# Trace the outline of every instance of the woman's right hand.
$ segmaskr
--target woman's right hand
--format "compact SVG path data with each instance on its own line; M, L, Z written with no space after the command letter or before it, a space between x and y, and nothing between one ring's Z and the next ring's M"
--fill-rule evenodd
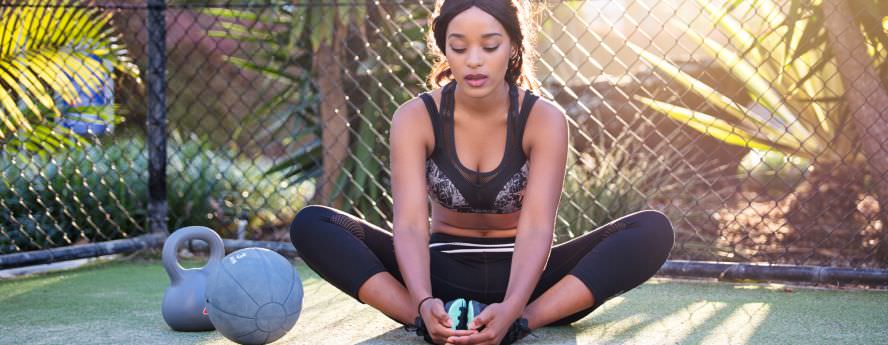
M475 334L478 330L451 330L452 324L449 316L445 310L443 302L437 298L433 298L422 304L420 311L420 315L434 343L439 344L446 344L446 340L452 336L463 336Z

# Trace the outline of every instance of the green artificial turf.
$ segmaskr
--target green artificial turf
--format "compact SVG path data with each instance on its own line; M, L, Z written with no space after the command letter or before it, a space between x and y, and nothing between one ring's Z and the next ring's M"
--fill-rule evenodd
M539 329L519 344L579 344L616 343L647 344L697 343L762 344L884 344L888 336L888 292L788 288L778 285L740 284L679 281L656 279L613 299L589 316L570 326ZM160 305L168 279L158 260L109 262L66 271L0 281L0 344L230 344L219 332L181 333L169 330L161 315ZM320 279L296 259L296 266L303 280L305 294L303 311L296 326L277 344L425 344L416 336L406 332L398 324L367 306L358 303Z

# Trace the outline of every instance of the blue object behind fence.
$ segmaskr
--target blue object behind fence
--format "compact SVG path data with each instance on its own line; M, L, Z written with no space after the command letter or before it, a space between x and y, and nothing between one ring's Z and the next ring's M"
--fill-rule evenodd
M113 109L114 99L114 82L110 72L114 67L106 61L104 65L104 71L90 71L94 77L101 81L100 87L93 89L83 89L75 84L78 98L75 102L70 104L62 99L58 102L63 114L61 125L80 135L88 135L101 136L113 130L115 114ZM90 54L91 58L101 63L103 62L98 56ZM72 76L65 74L72 82L75 77L84 78L80 76Z

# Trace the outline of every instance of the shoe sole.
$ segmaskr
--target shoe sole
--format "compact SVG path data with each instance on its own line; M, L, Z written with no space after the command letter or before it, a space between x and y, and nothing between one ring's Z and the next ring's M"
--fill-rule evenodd
M453 330L466 329L467 323L464 317L467 306L467 303L464 299L460 298L447 303L446 310L450 318L451 322L451 329Z
M473 300L467 301L467 316L466 321L467 319L467 325L473 321L475 317L479 315L484 308L481 303Z

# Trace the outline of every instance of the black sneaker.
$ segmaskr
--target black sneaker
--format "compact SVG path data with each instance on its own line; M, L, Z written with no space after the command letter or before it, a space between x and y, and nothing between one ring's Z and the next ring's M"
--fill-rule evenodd
M468 309L466 300L459 298L446 303L444 307L451 319L451 329L456 330L458 329L463 330L467 330L467 311ZM429 343L433 343L427 329L421 316L417 316L415 323L412 327L406 326L404 330L411 331L415 330L417 335L423 337L424 340Z
M500 344L501 345L508 345L513 343L529 335L537 336L532 334L532 330L528 327L528 320L522 317L513 322Z
M472 321L485 309L487 305L483 303L473 300L469 300L466 304L465 321L466 319L466 329L468 329L468 324Z
M531 329L528 326L528 320L522 317L514 321L506 333L500 344L501 345L509 345L523 338L532 333ZM467 310L466 315L467 323L471 321L485 309L487 305L477 301L471 300L467 303ZM483 327L479 329L479 331L483 329Z
M457 299L445 303L445 309L451 318L451 329L458 330L464 330L468 329L468 323L470 322L486 308L487 304L472 300ZM499 345L509 345L529 335L536 336L528 326L528 320L522 317L514 321L506 333ZM421 316L417 316L414 327L405 326L405 330L412 332L414 328L417 335L422 337L427 343L434 344L422 319ZM479 330L483 330L483 326Z
M415 321L415 323L412 327L411 325L405 326L405 330L410 331L415 331L416 335L421 336L427 343L434 344L433 340L432 340L424 323L421 316L418 316Z
M451 330L468 330L468 312L469 308L468 306L469 302L461 298L460 298L447 302L444 307L451 320Z

